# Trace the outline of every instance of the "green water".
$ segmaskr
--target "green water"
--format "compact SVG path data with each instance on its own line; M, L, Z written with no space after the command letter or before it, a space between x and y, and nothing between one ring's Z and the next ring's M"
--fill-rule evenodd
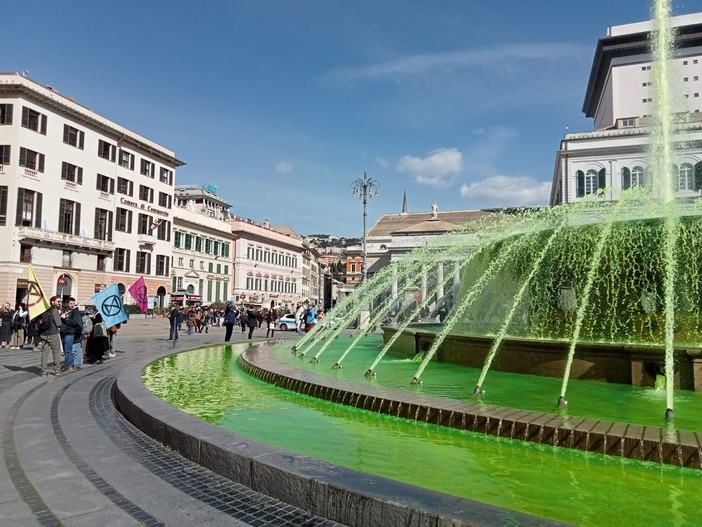
M483 384L484 394L477 398L471 394L481 373L480 369L432 362L422 374L422 385L410 385L418 363L388 354L375 369L376 377L369 380L362 375L382 348L382 336L370 336L362 340L344 360L343 369L339 370L329 368L347 345L349 338L337 338L317 365L291 355L289 343L277 346L271 352L277 360L319 374L361 383L368 383L420 393L442 396L460 400L473 401L528 410L646 425L667 427L663 411L666 406L666 393L664 389L643 388L620 384L573 380L569 382L567 407L557 410L556 405L561 388L562 379L502 372L490 370ZM682 430L702 431L702 393L683 390L675 391L675 427Z
M702 501L698 496L702 481L702 472L519 442L402 420L339 406L282 390L251 378L239 371L236 365L237 347L215 347L178 354L155 362L144 371L143 381L155 394L184 411L253 439L343 466L505 508L578 525L697 525L702 514ZM404 365L417 366L406 361L382 362L378 372ZM353 371L346 361L344 370L328 372L342 376ZM289 355L289 344L280 347L280 356ZM327 370L331 361L315 366L318 371ZM360 368L353 376L364 382ZM431 366L427 371L427 380L436 369ZM428 381L418 389L428 391ZM354 351L347 360L356 360ZM299 364L308 362L290 357ZM559 392L556 380L553 395Z

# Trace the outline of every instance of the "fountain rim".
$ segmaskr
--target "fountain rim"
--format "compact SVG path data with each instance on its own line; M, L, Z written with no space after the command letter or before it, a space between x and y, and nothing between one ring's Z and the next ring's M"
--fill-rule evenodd
M230 345L220 344L197 347L180 351L165 350L146 356L125 366L117 376L114 386L114 399L117 409L134 425L147 435L188 459L222 476L284 502L324 517L350 525L382 525L382 516L389 516L408 524L420 518L422 524L481 525L504 525L507 520L517 517L522 525L563 525L558 522L450 495L343 467L263 443L208 423L172 406L156 396L144 384L140 375L148 365L165 357L218 346L223 350ZM246 348L240 355L262 353L269 347L284 341L273 340L257 344L232 344L232 348Z

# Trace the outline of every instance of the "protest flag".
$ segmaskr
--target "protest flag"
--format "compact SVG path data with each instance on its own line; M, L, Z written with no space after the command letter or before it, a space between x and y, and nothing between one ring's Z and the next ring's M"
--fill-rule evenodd
M46 311L51 307L49 300L45 295L40 285L33 268L29 265L28 272L28 288L27 303L29 320L32 320Z
M147 289L143 275L131 286L128 289L130 294L134 299L142 312L142 313L146 313L148 309L148 298Z

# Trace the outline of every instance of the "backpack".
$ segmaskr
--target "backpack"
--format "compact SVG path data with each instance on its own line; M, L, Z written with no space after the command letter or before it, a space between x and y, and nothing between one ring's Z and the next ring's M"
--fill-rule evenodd
M51 328L51 320L49 311L46 311L34 319L38 329L39 335L45 332Z
M92 333L93 337L106 337L107 335L107 330L106 326L104 322L100 322L98 323L93 325L93 328Z
M89 334L92 332L93 328L93 323L92 318L88 315L87 314L82 316L82 330L83 334Z
M226 324L230 324L232 325L236 323L236 314L232 309L227 315L225 321L225 326Z

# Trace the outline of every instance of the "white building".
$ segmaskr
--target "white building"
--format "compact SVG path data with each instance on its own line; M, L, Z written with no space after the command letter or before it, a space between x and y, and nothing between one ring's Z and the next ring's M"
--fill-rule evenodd
M598 41L582 111L594 120L595 131L566 134L561 142L556 160L550 201L552 205L577 201L595 193L603 201L617 200L622 190L633 186L650 185L657 162L648 155L655 102L655 90L649 36L654 24L650 21L610 27L607 36ZM702 13L671 17L671 25L676 31L676 46L670 66L671 90L675 97L673 102L675 126L673 141L675 151L673 181L677 198L699 198L702 185Z
M289 227L279 226L271 226L267 219L262 225L250 219L234 216L230 223L232 232L235 239L233 259L234 265L233 297L236 301L250 305L265 307L270 307L271 301L285 309L291 309L297 301L305 300L302 285L302 238Z
M232 245L233 241L230 223L230 205L217 195L216 187L210 186L179 185L175 190L172 278L172 301L182 305L197 303L209 304L213 302L224 302L231 298Z
M0 257L0 291L3 301L18 302L27 300L27 267L32 264L46 295L74 296L80 303L87 303L92 295L109 284L118 283L122 293L141 276L145 277L148 293L160 305L166 302L170 279L172 200L175 169L183 164L171 151L103 117L53 90L16 73L0 73L0 233L0 244L6 249ZM127 294L125 303L132 302Z

